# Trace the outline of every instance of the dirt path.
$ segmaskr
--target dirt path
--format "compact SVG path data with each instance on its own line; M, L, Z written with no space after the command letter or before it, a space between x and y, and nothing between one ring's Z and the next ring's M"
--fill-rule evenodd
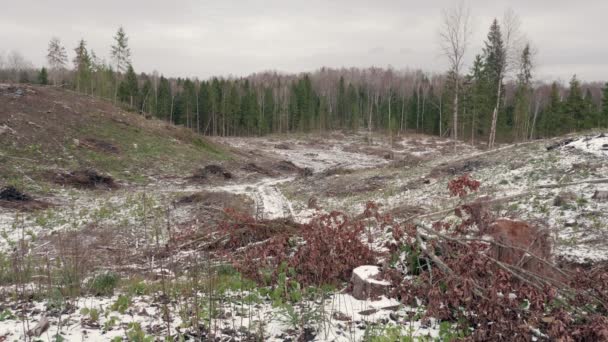
M333 168L350 169L357 169L378 167L387 164L389 161L379 156L345 150L349 142L326 141L326 145L312 144L304 144L296 140L284 140L285 145L290 147L283 149L275 148L277 142L266 138L222 138L217 141L241 149L255 149L258 153L262 153L280 160L284 160L302 168L308 168L317 174ZM217 191L224 191L239 194L246 194L254 200L256 207L256 214L257 218L272 219L286 217L290 217L297 221L304 221L308 216L304 213L294 211L292 204L283 194L279 188L281 184L293 181L296 177L285 177L277 178L267 177L253 183L234 184L209 188L204 190Z
M294 213L291 204L280 191L277 186L282 183L292 181L294 177L281 178L277 179L268 177L263 179L260 182L229 185L210 188L209 191L224 191L237 194L245 194L249 196L254 200L256 207L256 214L257 218L272 219L284 217L294 217Z

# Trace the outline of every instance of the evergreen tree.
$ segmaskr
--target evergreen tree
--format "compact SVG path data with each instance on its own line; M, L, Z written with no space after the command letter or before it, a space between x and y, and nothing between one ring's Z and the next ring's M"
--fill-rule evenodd
M137 77L132 66L128 65L126 74L125 79L121 82L119 87L118 94L120 100L129 104L132 109L136 107L139 99L139 93L138 82Z
M351 82L348 87L346 101L347 105L346 108L345 115L347 119L347 127L353 130L353 131L357 131L360 123L359 101L359 97L354 85Z
M42 85L47 85L48 83L48 76L47 69L44 67L42 67L39 72L38 75L38 83Z
M530 46L526 45L522 53L520 60L520 69L517 76L517 86L513 122L513 133L515 141L521 141L527 139L530 119L529 118L529 113L531 94L532 64L531 57Z
M275 100L273 91L271 87L267 87L264 91L264 94L262 110L263 126L261 132L263 134L275 131L274 115L275 117Z
M565 128L569 131L584 129L587 125L587 115L586 106L582 94L580 83L574 74L570 82L570 87L568 96L566 100L564 108L565 112L564 121Z
M495 104L492 114L492 121L490 127L489 147L493 148L495 139L501 100L503 95L503 81L506 64L506 52L500 27L496 18L494 20L489 31L483 52L485 57L484 66L484 71L488 80L488 84L493 94L491 98Z
M552 85L548 105L543 112L539 121L539 125L541 128L544 137L550 137L558 135L567 130L567 125L572 124L565 119L567 119L564 115L564 110L560 95L558 86L555 81Z
M594 128L600 127L600 122L599 112L597 107L593 100L593 96L590 89L588 87L584 97L584 106L585 128Z
M126 70L131 64L131 54L130 49L128 46L128 38L123 28L119 27L118 31L114 37L115 43L111 48L111 55L113 59L116 66L116 72L120 74ZM115 102L118 92L118 85L117 83L115 93Z
M347 121L346 116L347 106L346 89L344 77L340 77L338 85L337 100L336 112L337 120L336 124L340 127L343 127Z
M470 136L471 142L474 143L479 137L488 135L491 124L491 115L493 104L492 98L495 96L494 87L489 85L491 81L486 74L486 69L484 64L484 60L481 55L477 55L474 61L469 78L470 78L471 88L468 95L470 107L466 109L470 114L470 123L469 127L471 131Z
M209 126L211 122L212 106L212 101L210 91L210 86L208 82L202 82L199 87L198 100L199 110L200 114L200 118L199 122L200 124L199 131L203 134L208 134Z
M75 79L76 91L82 92L86 92L86 87L90 84L91 72L91 61L86 46L86 42L82 38L78 45L74 50L75 54L73 61L75 73Z
M608 127L608 83L606 83L603 89L602 96L602 105L600 115L600 127Z

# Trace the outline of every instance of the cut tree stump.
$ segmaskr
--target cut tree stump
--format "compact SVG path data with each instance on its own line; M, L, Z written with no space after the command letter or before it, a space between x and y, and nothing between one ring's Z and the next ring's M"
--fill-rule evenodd
M387 295L390 288L391 283L388 281L376 279L380 273L380 268L376 266L364 265L366 266L360 266L354 269L352 274L351 281L353 288L353 297L359 300L366 300L376 298L385 295Z

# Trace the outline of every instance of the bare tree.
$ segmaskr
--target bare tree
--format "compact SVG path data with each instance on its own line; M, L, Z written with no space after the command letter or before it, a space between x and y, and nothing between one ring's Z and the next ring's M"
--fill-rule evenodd
M460 1L456 7L443 10L442 15L442 22L440 30L440 46L443 53L447 58L450 64L450 69L454 75L455 87L453 103L453 119L452 138L458 139L458 115L460 72L462 68L469 38L471 34L470 21L471 21L470 8L466 5L464 1Z
M33 69L33 65L30 61L26 60L20 52L13 50L8 55L6 59L6 67L9 73L11 81L20 82L20 74L29 70Z
M53 37L50 41L48 47L47 60L50 67L53 73L53 81L54 85L57 85L57 81L60 73L65 68L67 61L67 55L65 47L62 46L60 41L58 37Z

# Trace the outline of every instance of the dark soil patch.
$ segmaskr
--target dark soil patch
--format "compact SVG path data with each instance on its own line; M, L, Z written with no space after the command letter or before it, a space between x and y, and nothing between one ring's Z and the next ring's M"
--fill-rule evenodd
M219 165L212 164L206 166L203 168L196 170L190 179L195 180L201 181L203 180L207 180L211 177L219 178L225 180L233 179L233 174L225 169L225 168Z
M273 147L276 149L288 150L291 150L292 148L291 146L285 143L281 143L276 145Z
M290 161L283 160L274 165L274 169L278 170L279 172L292 173L297 173L301 176L305 177L312 176L314 171L310 168L303 168L299 167L292 162Z
M468 160L458 161L450 163L443 163L436 167L431 170L428 177L431 178L438 178L446 176L456 176L472 172L485 167L486 163L481 160L476 160L470 159Z
M26 194L21 192L14 187L13 186L9 186L4 188L0 191L0 200L10 201L15 202L19 201L23 202L32 201L32 197Z
M92 169L87 169L83 170L79 170L70 172L54 174L53 181L57 184L75 186L73 187L88 189L104 189L109 190L118 188L119 186L111 176L103 175Z
M246 171L260 174L272 177L276 176L276 173L270 170L260 166L254 163L249 163L242 167L242 170Z
M546 147L547 151L549 151L560 148L571 143L572 142L576 140L573 138L566 138L568 139L564 139L549 145Z
M221 210L225 208L230 208L240 213L253 214L253 205L251 200L247 196L225 192L199 192L192 194L186 195L179 198L174 203L179 206L195 204L201 205L209 209Z
M327 187L324 192L326 196L331 197L341 197L354 195L378 190L382 188L390 178L385 176L374 176L361 180L352 180L347 183L339 182L335 182Z
M323 177L327 177L337 175L353 174L353 170L340 167L332 167L334 168L327 169L327 170L322 172L321 174Z
M415 156L411 154L407 154L400 159L399 159L392 161L388 166L388 167L393 168L400 168L413 167L417 166L421 163L422 159L422 158Z
M94 138L84 138L80 143L81 146L88 148L95 151L104 153L113 154L119 154L120 152L119 147L109 142Z
M12 209L16 209L28 211L34 210L45 209L51 206L51 204L43 201L34 200L33 197L20 191L12 186L8 186L0 190L0 206L6 208Z

